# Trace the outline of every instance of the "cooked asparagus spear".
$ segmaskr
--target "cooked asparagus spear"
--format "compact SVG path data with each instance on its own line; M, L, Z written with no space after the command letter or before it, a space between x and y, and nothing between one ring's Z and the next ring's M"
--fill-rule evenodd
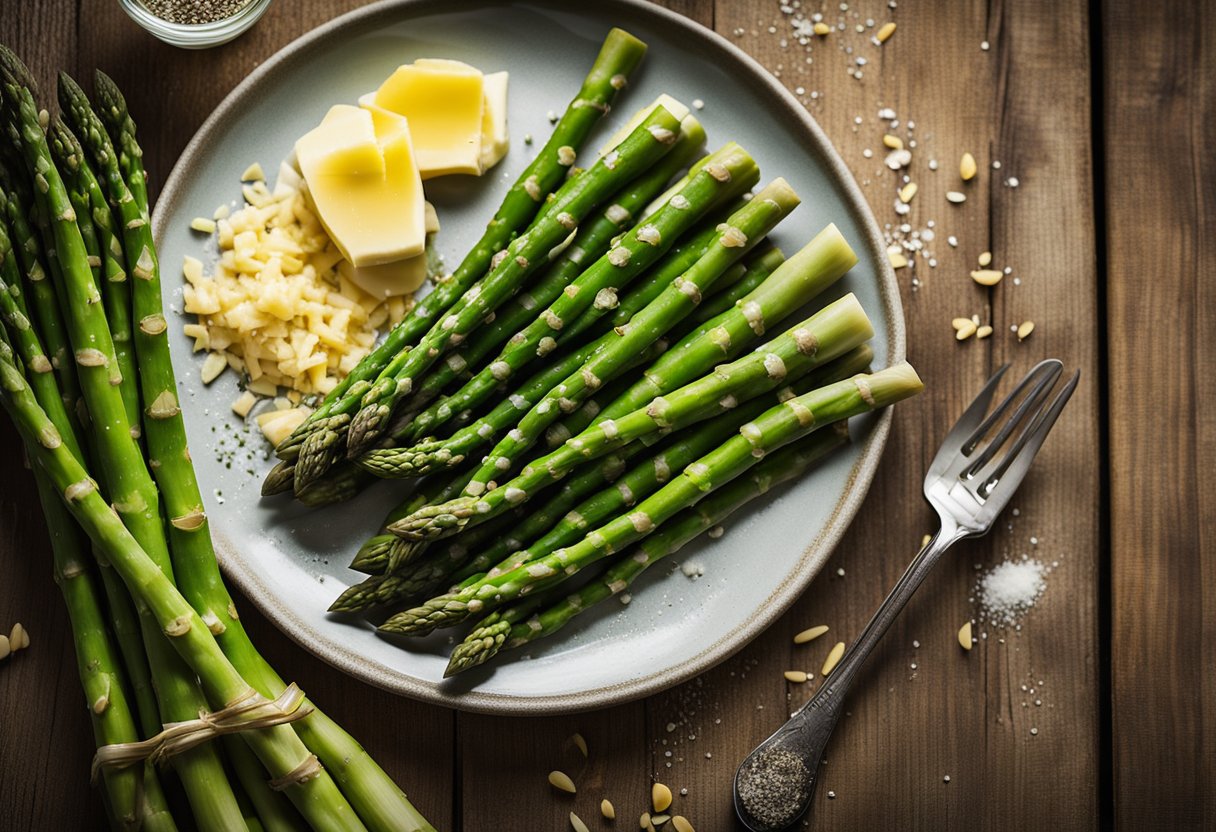
M720 226L715 239L696 263L625 324L614 331L603 348L546 394L491 451L466 488L465 494L480 495L510 471L547 428L563 414L571 412L605 382L615 378L634 357L696 308L702 296L725 271L753 247L799 204L799 198L784 180L779 178L765 188Z
M631 441L698 421L781 385L787 374L797 375L802 368L821 364L868 340L874 331L855 297L849 294L767 344L764 348L718 368L712 373L653 401L648 406L615 420L606 420L571 439L560 448L526 466L516 478L478 497L467 496L426 508L393 525L390 530L406 538L429 538L447 536L472 523L478 523L526 500L539 488L561 477L582 460L594 458Z
M275 450L282 459L294 459L305 439L334 416L348 417L358 409L362 396L394 357L424 335L436 320L464 295L489 268L492 257L507 246L517 232L524 228L536 213L545 195L554 189L574 163L576 154L599 119L607 112L646 52L646 45L628 33L614 28L609 32L594 63L577 95L570 103L545 144L509 190L482 237L450 276L437 282L433 291L420 300L416 308L325 397L318 409Z
M763 456L805 436L824 425L899 401L920 391L922 384L910 365L905 363L871 374L863 374L788 400L741 427L736 435L683 470L682 474L636 506L633 510L588 533L580 542L502 574L489 576L454 593L438 597L418 607L395 615L379 627L384 632L415 635L458 623L469 617L554 585L587 566L643 538L677 514L754 466Z
M515 648L552 634L578 616L606 599L622 592L646 569L659 560L672 554L707 530L717 525L746 504L777 486L801 476L817 461L847 441L847 422L836 422L833 430L818 431L770 456L743 476L689 508L683 510L637 546L635 552L620 554L605 572L574 592L552 603L545 603L543 594L495 611L480 622L452 652L445 678L483 664L503 649Z

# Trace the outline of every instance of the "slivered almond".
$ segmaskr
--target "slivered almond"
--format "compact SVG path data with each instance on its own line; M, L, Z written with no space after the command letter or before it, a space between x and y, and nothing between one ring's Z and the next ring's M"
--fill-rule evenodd
M904 148L904 142L898 137L891 134L884 134L882 141L885 147L895 150L900 150Z

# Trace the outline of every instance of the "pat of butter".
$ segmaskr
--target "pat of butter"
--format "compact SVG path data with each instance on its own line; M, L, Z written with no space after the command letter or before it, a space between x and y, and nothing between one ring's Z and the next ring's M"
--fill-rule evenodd
M484 94L485 100L481 132L481 146L479 162L482 173L496 165L506 154L509 146L509 139L507 129L507 107L508 73L506 71L484 75Z
M347 262L339 263L339 272L362 290L377 300L382 300L392 296L412 293L420 287L427 277L427 257L425 253L413 257L393 262L369 266L356 267Z
M482 72L461 62L436 59L420 59L413 64L400 66L373 94L371 103L407 118L419 169L423 179L452 173L481 174L481 139L485 98Z
M689 115L689 108L681 102L667 94L660 94L655 101L634 113L626 123L613 134L599 151L601 157L616 147L625 139L656 109L661 106L677 119L681 121Z
M407 120L393 113L339 104L331 109L321 124L296 142L297 161L322 224L343 256L355 266L370 266L404 259L423 253L425 241L425 213L420 173L413 154Z

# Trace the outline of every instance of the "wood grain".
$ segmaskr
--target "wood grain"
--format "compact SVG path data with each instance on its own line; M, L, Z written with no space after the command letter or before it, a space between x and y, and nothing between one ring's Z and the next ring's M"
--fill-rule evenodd
M348 679L307 655L238 598L252 634L269 659L356 734L442 830L563 829L572 809L597 830L601 797L615 802L618 828L632 828L656 777L677 791L675 808L703 830L733 829L728 788L736 763L816 686L784 684L783 669L817 670L832 642L855 636L934 521L918 494L922 474L947 427L997 364L1011 360L1017 373L1048 354L1084 371L1082 385L1015 503L1020 512L987 540L963 545L905 612L864 674L833 746L811 828L1088 829L1100 824L1100 696L1114 696L1115 817L1128 828L1197 829L1213 825L1213 682L1216 560L1203 552L1213 527L1211 460L1215 460L1212 381L1194 371L1202 338L1216 321L1216 305L1199 269L1215 224L1204 184L1214 180L1205 138L1213 133L1211 21L1180 2L1140 7L1108 0L1096 22L1081 2L965 0L949 4L823 3L827 21L848 27L802 45L776 2L669 0L664 4L718 30L774 71L811 109L863 185L881 224L900 225L892 207L899 182L882 161L880 108L893 107L902 123L891 132L917 141L909 176L921 186L906 221L922 231L934 219L936 269L923 258L901 273L911 357L930 392L899 409L888 451L862 513L822 576L786 617L734 658L692 682L649 700L594 713L549 719L508 719L463 715L389 696ZM98 828L101 803L84 785L92 742L74 674L66 617L49 574L45 534L12 432L3 428L0 446L12 474L0 481L0 628L20 619L31 629L34 648L0 665L0 827L21 830ZM0 17L0 38L27 58L48 90L59 67L80 75L101 66L124 87L139 121L155 192L195 129L232 86L279 47L360 0L278 2L249 34L219 50L185 53L152 41L109 0L36 0ZM953 635L969 616L976 569L1024 553L1057 563L1041 603L1018 633L995 632L965 655ZM1109 325L1109 420L1114 681L1100 676L1098 573L1104 529L1099 483L1102 423L1100 325ZM1107 205L1095 206L1089 29L1103 28ZM1014 273L995 289L980 289L966 275L985 249ZM996 328L987 341L954 342L949 320L974 313ZM1110 281L1099 291L1094 233L1105 208ZM578 796L556 799L544 778L557 767L580 782ZM978 179L964 187L955 171L964 149L981 161ZM791 634L818 622L833 628L822 640L794 648ZM890 42L873 46L866 19L899 24ZM1169 324L1165 338L1143 339L1145 313ZM1020 344L1008 327L1030 318L1038 327ZM581 731L592 753L585 761L568 740ZM967 192L961 207L944 202L950 188Z
M1216 294L1206 269L1216 225L1211 189L1216 173L1206 138L1216 126L1216 55L1210 47L1216 23L1197 7L1174 1L1152 9L1107 1L1102 6L1105 62L1104 140L1107 177L1107 325L1109 352L1112 635L1112 684L1115 820L1123 829L1198 830L1216 827L1216 762L1211 751L1216 740L1216 685L1210 671L1216 664L1216 554L1213 550L1216 431L1216 382L1204 371L1204 347L1216 322ZM1138 337L1156 322L1163 324L1152 339Z

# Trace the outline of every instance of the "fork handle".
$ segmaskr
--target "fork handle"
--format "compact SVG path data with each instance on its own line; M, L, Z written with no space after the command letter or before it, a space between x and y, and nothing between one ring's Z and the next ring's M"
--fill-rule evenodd
M966 535L950 517L942 517L942 526L917 555L884 600L859 637L851 646L811 700L767 742L799 747L809 762L817 768L842 710L842 703L859 669L882 637L943 554L955 543ZM812 793L818 781L817 770L811 781Z

